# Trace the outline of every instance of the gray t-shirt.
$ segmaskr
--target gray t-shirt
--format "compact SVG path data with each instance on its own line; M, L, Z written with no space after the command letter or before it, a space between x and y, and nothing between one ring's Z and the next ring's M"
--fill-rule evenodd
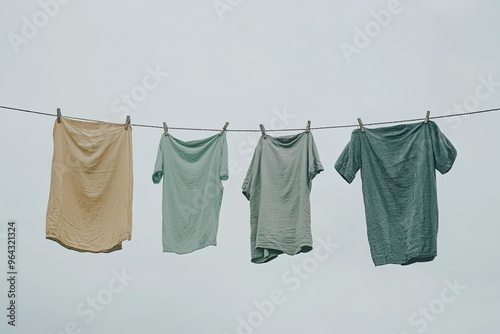
M274 259L280 254L285 253L291 255L311 251L312 245L310 207L310 193L312 185L312 179L323 170L312 134L308 131L299 134L279 137L261 136L242 187L242 192L250 202L251 242L251 262L256 263L264 263Z
M433 260L437 253L438 211L436 184L436 168L442 175L450 170L456 158L457 151L434 122L406 124L374 129L365 128L365 133L357 129L352 132L351 139L336 162L335 168L348 183L352 182L357 171L361 169L362 188L364 201L368 238L373 261L376 266L387 264L408 264Z

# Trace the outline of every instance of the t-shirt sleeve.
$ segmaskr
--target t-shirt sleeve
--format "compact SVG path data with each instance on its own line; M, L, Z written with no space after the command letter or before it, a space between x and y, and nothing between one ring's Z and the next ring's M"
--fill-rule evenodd
M309 139L308 156L309 164L308 168L309 178L311 180L324 169L321 163L316 145L314 141L314 139L311 132L308 133L310 140Z
M221 158L220 171L220 175L219 175L221 180L228 180L229 176L228 167L228 149L227 145L226 132L224 132L221 136L222 143L221 144Z
M154 171L152 176L152 180L154 184L155 184L159 183L162 177L163 173L163 159L162 144L161 146L162 142L160 139L160 143L158 148L157 157L155 164Z
M256 147L248 170L244 181L242 187L242 191L243 195L248 199L246 200L250 200L253 180L253 174L254 168L258 168L255 166L255 162L257 158L260 142L259 142Z
M351 140L346 146L337 160L335 164L335 168L340 175L349 183L353 181L357 172L361 167L361 148L359 134L360 136L359 130L354 130L351 135Z
M436 169L442 174L447 173L451 168L456 158L457 152L455 148L446 136L442 133L437 125L433 122L429 120L431 139L431 141L434 159L434 164Z

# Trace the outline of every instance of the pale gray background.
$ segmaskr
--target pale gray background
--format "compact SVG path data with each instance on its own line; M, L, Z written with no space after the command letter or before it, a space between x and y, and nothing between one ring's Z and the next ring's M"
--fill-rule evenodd
M0 333L63 333L67 323L76 322L81 333L237 333L238 317L246 319L257 310L253 302L268 299L272 290L280 289L287 298L253 333L418 333L423 328L408 319L422 307L442 305L441 292L454 279L467 288L428 323L425 333L500 333L499 197L498 154L500 113L435 120L459 152L452 171L438 178L440 221L437 258L433 262L402 267L394 264L375 268L369 254L359 174L350 186L332 169L353 128L313 132L325 171L315 178L311 198L314 242L329 237L341 246L294 290L281 277L295 265L312 260L313 253L281 257L261 266L250 263L249 234L249 205L240 190L259 133L228 133L229 154L233 169L225 190L219 226L218 245L183 256L161 252L161 186L152 184L151 175L162 130L133 127L134 176L133 235L121 251L110 254L84 254L70 251L45 238L45 217L50 182L53 118L0 110L0 233L5 234L8 219L16 219L20 225L19 246L18 328L6 326L6 280L0 279ZM500 45L498 41L500 4L493 1L401 1L401 11L348 63L340 48L342 42L353 44L356 30L375 20L370 12L385 9L391 1L220 1L231 8L220 16L211 1L70 1L15 53L7 34L22 34L23 16L29 20L42 10L38 1L2 2L0 12L0 104L54 113L60 106L64 115L124 123L126 112L113 112L112 103L141 83L149 68L158 67L169 75L130 112L132 123L219 128L228 120L231 128L258 128L259 122L269 127L303 128L309 119L313 126L352 124L361 116L365 123L423 117L428 109L434 116L454 113L453 104L473 103L480 77L491 77L497 83L473 110L500 107ZM107 287L115 269L136 277L89 323L76 312L77 306ZM172 135L184 140L206 137L214 133L171 130ZM0 247L1 271L6 272L6 247L4 239ZM286 112L291 118L277 118Z

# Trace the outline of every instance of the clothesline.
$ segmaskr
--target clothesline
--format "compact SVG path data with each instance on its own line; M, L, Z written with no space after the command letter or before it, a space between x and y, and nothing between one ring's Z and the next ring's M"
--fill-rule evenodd
M455 117L500 111L500 108L493 108L495 109L490 109L446 115L441 115L429 117L429 119L435 119ZM363 126L369 126L390 124L412 122L420 121L424 118L415 118L413 119L409 119L388 121L368 123L364 123ZM54 114L31 110L5 106L0 106L0 108L22 112L48 116L57 117L57 114ZM328 126L310 127L310 130L319 130L343 128L358 127L358 124L347 124L345 125L336 125ZM221 129L200 128L184 127L174 127L168 126L169 129L193 131L216 131L220 133ZM261 129L227 129L224 131L233 132L261 132ZM305 130L302 128L286 128L284 129L265 129L266 132L279 131L298 131ZM131 123L131 126L163 129L163 126ZM102 122L104 121L83 118L68 116L64 116L65 118L79 120L94 122Z
M352 183L359 171L361 179L369 247L374 265L398 264L403 265L431 261L437 256L438 206L437 201L436 170L445 175L452 167L458 152L434 122L426 122L428 113L424 121L372 129L371 136L355 130L333 167L347 183ZM46 218L46 237L69 249L84 252L107 253L122 249L122 243L132 237L133 216L132 212L134 171L133 167L132 136L129 117L125 124L113 124L96 122L62 121L59 109L53 131L53 149L50 189ZM314 178L324 170L312 133L306 130L292 136L277 137L267 141L264 134L258 141L240 191L250 203L250 259L252 263L265 264L283 254L293 255L313 251L311 220L311 187ZM163 252L186 254L216 245L224 190L223 181L228 179L230 174L227 135L223 132L203 139L186 142L171 136L160 136L151 181L156 185L162 181L161 228ZM109 131L102 131L105 124L110 125Z

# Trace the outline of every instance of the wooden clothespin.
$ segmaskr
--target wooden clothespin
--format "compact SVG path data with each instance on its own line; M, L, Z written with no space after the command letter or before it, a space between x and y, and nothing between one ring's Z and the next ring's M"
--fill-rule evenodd
M358 123L360 128L362 132L365 132L365 129L362 121L361 118L356 119L358 120Z
M306 130L305 130L308 134L310 132L310 128L311 122L309 119L306 126Z
M226 131L227 127L229 124L229 122L226 122L221 131L220 134L221 135Z
M129 115L126 116L125 130L128 130L128 128L130 124L131 120Z
M265 128L263 124L261 124L259 125L262 135L265 137L263 138L267 138L266 136L266 132Z
M166 122L163 122L164 135L167 136L168 136L168 128Z
M61 121L61 112L60 108L57 108L57 122L60 123Z
M427 110L426 115L424 119L424 123L428 123L430 114L430 111L428 111Z

